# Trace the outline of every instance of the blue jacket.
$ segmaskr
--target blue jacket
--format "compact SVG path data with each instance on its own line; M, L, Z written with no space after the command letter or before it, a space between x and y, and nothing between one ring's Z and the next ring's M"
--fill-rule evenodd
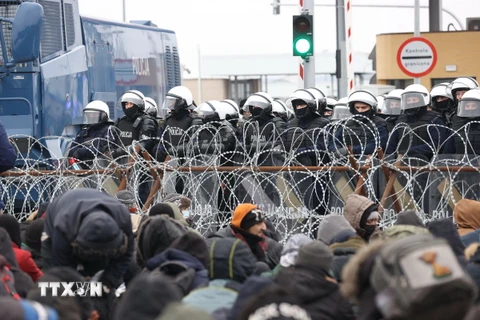
M0 173L7 171L13 168L15 164L17 158L17 154L15 149L8 139L8 137L4 127L0 121ZM2 200L0 198L0 210L5 208L5 206Z
M146 268L151 271L159 267L165 263L172 262L179 262L187 267L195 270L195 277L192 284L190 288L192 290L200 287L207 286L209 282L209 277L208 272L200 261L195 257L183 251L175 249L167 249L167 250L159 254L148 260L146 264Z
M211 280L208 287L201 288L193 291L181 301L185 304L208 312L211 316L216 311L223 309L227 309L229 310L233 307L238 295L238 291L241 287L241 285L231 280ZM236 288L229 287L234 284L238 285Z

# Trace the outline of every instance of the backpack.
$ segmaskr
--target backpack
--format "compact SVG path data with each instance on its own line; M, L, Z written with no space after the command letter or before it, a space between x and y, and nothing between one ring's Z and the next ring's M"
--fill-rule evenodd
M14 283L14 277L12 272L4 256L0 254L0 297L4 297L7 296L11 297L16 300L21 300L21 299L15 288Z
M475 299L476 293L475 283L460 265L449 244L443 239L436 238L431 235L411 235L386 244L375 258L374 266L370 278L370 282L377 294L375 300L376 306L386 319L433 319L437 320L446 319L462 319L461 312L466 312Z

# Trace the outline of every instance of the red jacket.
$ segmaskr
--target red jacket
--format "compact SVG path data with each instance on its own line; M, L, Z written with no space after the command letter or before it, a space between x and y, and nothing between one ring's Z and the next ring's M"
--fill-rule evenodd
M44 274L43 273L38 267L32 258L31 253L26 250L21 249L14 243L12 243L14 252L18 263L21 270L29 275L35 283L42 275Z

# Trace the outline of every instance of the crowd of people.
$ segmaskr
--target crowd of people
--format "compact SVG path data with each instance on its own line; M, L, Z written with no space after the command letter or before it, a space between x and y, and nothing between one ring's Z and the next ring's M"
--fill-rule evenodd
M24 222L20 223L9 214L0 214L0 290L1 318L5 320L57 319L62 320L126 319L139 320L215 319L242 320L272 319L293 320L349 319L433 319L478 319L480 309L477 304L480 298L480 220L477 216L480 202L464 199L457 203L453 219L426 221L415 211L400 212L394 226L383 229L379 227L381 216L378 205L364 196L352 194L347 197L344 215L327 214L319 224L316 240L300 233L281 236L272 223L255 204L241 203L234 209L229 226L204 237L193 228L194 222L184 218L192 201L181 194L170 194L144 214L139 214L134 204L134 194L128 190L121 191L114 197L97 190L86 188L71 190L42 205ZM101 283L101 296L53 294L51 287L42 292L41 282L73 283L73 293L84 287L85 283Z

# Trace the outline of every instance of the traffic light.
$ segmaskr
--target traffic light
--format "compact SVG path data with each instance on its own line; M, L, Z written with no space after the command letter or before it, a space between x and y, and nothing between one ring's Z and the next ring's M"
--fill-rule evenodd
M293 55L303 57L312 56L314 51L313 34L313 15L294 15L293 18Z

